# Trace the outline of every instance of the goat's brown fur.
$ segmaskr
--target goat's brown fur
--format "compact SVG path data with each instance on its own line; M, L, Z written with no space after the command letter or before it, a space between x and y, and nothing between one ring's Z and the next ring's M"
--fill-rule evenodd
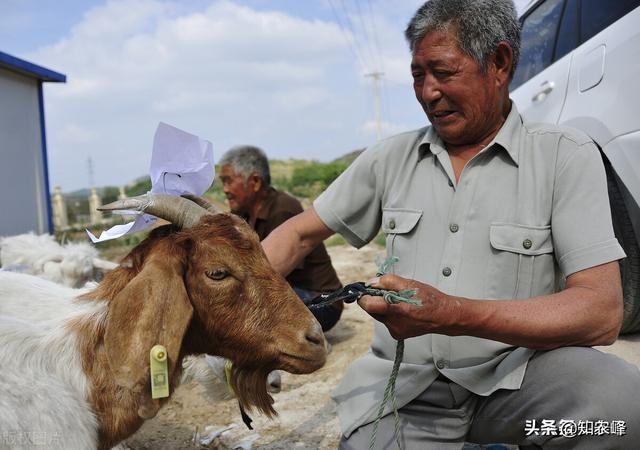
M77 319L68 325L79 338L85 372L92 383L91 403L100 424L99 435L100 448L109 448L136 431L145 419L154 416L165 400L150 399L148 354L152 345L159 343L167 347L172 385L179 379L183 355L204 353L215 354L231 359L235 365L231 382L242 405L248 409L254 407L270 416L274 414L272 399L266 390L267 375L272 370L280 368L296 373L309 372L322 366L325 357L324 348L311 348L301 336L318 327L312 316L291 290L285 280L270 267L254 232L238 217L221 214L204 218L197 226L180 232L171 226L160 227L126 256L120 266L109 273L96 289L80 297L79 301L105 302L105 313ZM213 280L205 274L221 269L228 270L229 276L221 280Z

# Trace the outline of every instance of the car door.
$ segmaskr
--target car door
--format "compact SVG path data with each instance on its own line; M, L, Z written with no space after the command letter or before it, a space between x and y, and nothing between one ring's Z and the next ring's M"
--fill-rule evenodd
M571 51L577 44L578 39L577 24L577 0L547 0L538 3L522 17L522 32L520 61L511 84L511 97L515 102L520 113L530 122L558 123L564 102L571 66Z
M559 122L583 130L604 150L611 161L622 155L609 155L605 148L611 140L640 132L640 91L637 86L640 69L640 0L617 0L613 2L604 2L600 0L580 0L580 46L572 53L572 70L569 78L566 99ZM627 155L625 163L614 164L617 173L634 168L634 173L640 173L640 157L637 150L639 145L625 146ZM640 177L635 174L636 198L640 198Z

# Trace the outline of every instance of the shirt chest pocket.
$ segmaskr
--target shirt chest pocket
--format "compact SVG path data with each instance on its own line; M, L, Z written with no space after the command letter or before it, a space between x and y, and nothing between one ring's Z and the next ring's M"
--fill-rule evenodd
M506 223L491 223L490 228L491 257L487 266L486 289L486 297L496 299L522 299L553 292L555 284L555 273L552 238L550 226L534 226Z
M406 277L414 277L416 268L416 255L419 242L419 235L417 232L418 225L423 213L421 210L393 208L383 208L381 229L386 234L386 247L388 256L394 256L398 258L398 262L393 266L391 272Z

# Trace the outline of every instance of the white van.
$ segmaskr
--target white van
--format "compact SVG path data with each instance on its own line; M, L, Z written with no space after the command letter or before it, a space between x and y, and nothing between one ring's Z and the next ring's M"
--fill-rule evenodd
M607 172L610 201L615 232L628 257L621 261L625 309L622 333L640 332L640 251L638 238L640 234L640 105L640 0L541 0L531 2L522 15L522 39L520 61L511 84L511 96L523 116L530 122L558 123L580 129L588 134L600 148Z

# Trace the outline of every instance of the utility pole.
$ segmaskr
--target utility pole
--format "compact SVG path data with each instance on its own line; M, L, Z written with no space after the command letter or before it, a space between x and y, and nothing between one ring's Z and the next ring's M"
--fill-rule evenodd
M380 87L380 81L385 73L382 72L372 72L364 75L367 77L371 77L373 80L374 106L375 110L376 130L377 140L380 140L382 136L381 123L381 110Z
M91 157L88 157L87 166L88 164L88 172L90 187L90 192L88 200L89 206L89 223L93 225L100 223L102 219L102 213L98 209L102 204L101 198L97 193L97 191L95 187L94 170L93 162Z
M87 163L88 167L89 188L90 187L95 187L94 172L93 162L91 157L88 157Z

